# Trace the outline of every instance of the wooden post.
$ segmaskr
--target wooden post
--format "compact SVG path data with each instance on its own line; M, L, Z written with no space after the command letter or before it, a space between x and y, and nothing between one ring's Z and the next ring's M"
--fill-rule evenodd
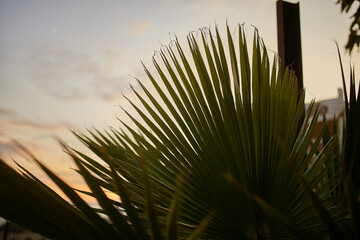
M279 0L277 2L277 22L278 44L278 49L279 55L282 65L282 73L283 75L286 67L290 67L290 69L294 70L298 81L299 97L303 90L303 83L302 60L301 42L300 23L300 18L299 3L291 3Z

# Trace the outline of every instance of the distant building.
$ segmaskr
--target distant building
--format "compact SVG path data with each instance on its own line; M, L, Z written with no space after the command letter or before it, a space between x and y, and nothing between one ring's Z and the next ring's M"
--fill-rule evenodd
M318 121L318 123L315 130L314 137L316 137L319 133L323 124L323 115L325 115L331 134L335 121L337 125L337 129L341 142L342 136L342 128L344 121L344 116L345 118L344 112L345 108L344 103L343 91L340 87L338 90L338 97L336 98L328 99L316 102L314 108L313 113L317 107L318 108L320 113ZM306 109L307 109L309 104L306 104Z
M8 222L7 225L7 227L5 223L1 226L0 227L0 239L9 240L48 240L48 238L46 238L36 233L34 233L28 230L24 229L17 225L13 223ZM4 236L5 234L6 231L6 237Z

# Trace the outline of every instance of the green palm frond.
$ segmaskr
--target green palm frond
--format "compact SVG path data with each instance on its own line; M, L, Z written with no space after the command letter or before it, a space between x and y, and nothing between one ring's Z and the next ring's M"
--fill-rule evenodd
M132 195L136 196L139 209L144 209L144 188L138 177L141 172L141 168L136 160L140 155L146 160L150 178L154 185L154 197L159 215L160 224L166 225L164 221L176 184L177 176L182 175L183 183L181 213L179 217L183 232L189 231L212 211L216 213L206 232L210 236L223 239L227 238L286 237L296 234L267 216L262 207L228 181L227 176L231 176L254 196L258 197L301 232L308 233L310 238L316 238L326 231L310 196L294 173L294 168L321 201L328 202L325 209L332 209L333 204L328 193L330 186L336 180L327 178L330 170L322 167L335 147L334 141L330 139L322 152L317 153L317 147L321 140L325 128L313 144L312 139L318 117L318 113L311 117L312 103L305 115L303 123L301 121L304 108L304 93L298 98L298 91L295 77L293 72L288 71L281 77L276 58L271 67L266 50L256 30L254 34L252 64L248 55L247 44L243 28L239 27L237 40L235 40L227 27L227 45L223 43L217 28L214 36L210 30L200 30L198 40L193 33L188 36L190 58L186 55L178 41L174 42L173 46L161 49L157 58L152 59L159 78L143 66L159 98L152 93L139 81L143 94L134 89L135 94L142 104L141 108L130 102L144 123L139 122L137 116L125 111L135 124L137 129L133 129L123 122L125 129L131 135L113 130L111 143L104 143L111 137L97 137L92 140L85 136L77 136L93 149L107 149L100 158L110 155L113 157ZM130 158L117 160L116 156L111 154L113 146L123 146Z
M127 190L123 187L124 182L111 165L110 166L114 191L121 199L121 209L119 203L107 197L98 181L84 166L76 155L67 149L79 168L79 172L84 178L91 191L90 195L95 198L100 205L100 209L92 207L81 198L76 191L57 176L23 147L19 145L38 166L48 175L70 200L72 204L68 202L25 169L18 165L22 170L22 174L15 171L0 159L0 191L1 195L0 208L0 215L5 218L35 232L52 239L158 239L162 239L160 226L153 225L151 234L148 227L149 223L153 223L156 216L155 208L151 200L151 189L149 180L145 188L149 193L145 198L148 207L154 210L148 212L148 222L142 221L139 216L139 211L135 208ZM175 193L171 206L172 214L167 217L167 221L172 223L166 229L169 233L166 239L177 239L175 234L177 222L175 217L178 213L178 207L181 200L179 194L180 188ZM196 229L188 234L190 239L199 239L213 216L206 216ZM147 172L143 171L143 178L148 179Z
M91 190L85 193L96 198L101 210L91 208L72 189L37 160L38 164L69 198L74 205L68 204L53 192L51 194L25 171L24 188L41 189L41 195L52 197L74 215L74 220L87 222L95 238L102 234L104 238L135 239L196 239L200 237L207 239L317 239L330 235L335 236L343 231L342 221L349 222L345 212L339 208L339 202L343 201L339 160L337 138L329 135L325 126L317 137L313 139L319 113L312 102L304 115L304 93L298 94L295 74L287 69L283 77L276 56L271 64L264 43L255 29L250 58L243 25L239 27L235 36L226 28L226 41L223 40L217 28L214 33L208 29L199 30L198 36L192 33L187 37L188 50L184 50L177 39L168 47L163 47L152 60L156 73L150 71L144 64L144 70L150 81L152 90L139 80L139 89L132 88L141 105L137 105L128 99L134 110L124 110L134 124L134 128L121 120L123 127L120 131L113 129L103 133L97 130L91 131L86 135L74 133L103 163L74 149L63 146L78 166L78 173L82 175ZM109 199L103 191L112 191L121 199ZM319 153L318 146L322 140L325 146ZM57 232L47 235L58 239ZM48 208L56 214L60 209ZM30 225L25 226L44 233ZM11 213L17 212L14 204ZM5 212L1 206L0 215Z

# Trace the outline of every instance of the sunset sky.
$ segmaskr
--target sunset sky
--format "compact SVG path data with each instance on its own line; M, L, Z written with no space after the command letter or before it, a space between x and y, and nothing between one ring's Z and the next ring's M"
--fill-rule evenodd
M232 30L239 23L245 23L248 39L252 39L253 25L257 27L268 49L277 52L276 1L272 0L184 0L180 1L168 0L139 1L135 0L100 1L92 0L81 1L19 0L1 0L0 5L0 155L10 162L12 158L28 167L32 164L23 160L12 143L12 139L16 139L27 147L36 155L65 178L73 179L73 171L69 170L72 165L57 143L57 136L74 147L84 151L83 146L75 140L69 130L83 131L94 128L105 129L111 126L117 128L121 125L116 118L123 118L124 114L119 106L129 107L122 94L131 97L130 84L136 85L135 77L146 81L141 65L141 59L152 71L151 58L155 51L163 44L167 45L176 34L183 43L188 32L204 27L214 27L215 23L224 31L226 20ZM350 24L349 15L341 14L340 9L335 0L305 0L300 2L304 82L307 100L337 97L337 88L341 86L340 73L335 43L335 39L339 44L343 53L346 70L351 59L343 52ZM359 53L355 51L351 60L357 66L360 62Z

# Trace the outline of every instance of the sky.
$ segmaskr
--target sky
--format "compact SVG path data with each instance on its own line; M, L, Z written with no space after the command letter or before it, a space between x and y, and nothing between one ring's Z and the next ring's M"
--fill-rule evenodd
M12 140L16 140L24 145L48 166L75 185L80 185L81 181L75 177L71 161L67 155L63 153L57 141L59 137L71 146L80 150L87 151L73 136L70 130L83 132L87 129L106 129L110 127L119 128L120 124L117 118L124 119L124 113L119 106L128 109L129 105L123 95L131 98L130 84L137 86L134 77L147 81L141 65L142 60L152 71L151 58L156 50L178 36L181 42L185 42L187 33L203 27L214 27L215 23L224 31L227 21L231 29L235 29L237 24L245 24L248 40L252 39L253 25L257 28L268 49L277 53L276 0L184 0L180 1L172 0L119 0L115 1L81 0L76 1L64 0L0 0L0 155L14 167L14 160L31 169L36 169L32 163L23 159ZM306 90L306 101L314 98L318 100L337 97L337 88L341 86L340 72L335 41L339 43L346 67L351 62L358 66L360 62L359 53L355 51L350 58L344 49L350 24L349 15L340 13L340 7L335 4L336 0L300 0L300 7L304 85ZM37 172L41 180L45 177Z

